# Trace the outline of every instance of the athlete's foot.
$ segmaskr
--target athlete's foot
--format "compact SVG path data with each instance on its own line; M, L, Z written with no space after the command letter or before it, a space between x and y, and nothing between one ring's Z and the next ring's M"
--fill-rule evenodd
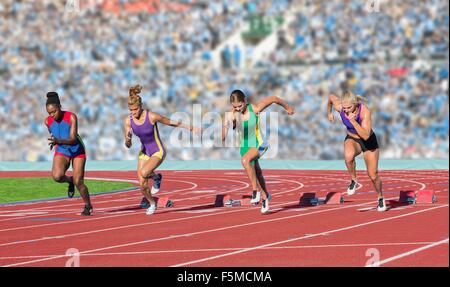
M93 207L90 205L85 205L84 209L81 214L81 216L89 216L91 215L93 211Z
M144 197L143 197L140 204L140 208L145 209L143 208L148 208L150 205L148 200Z
M73 177L69 177L70 179L67 193L69 198L73 198L73 197L75 193L75 187L73 181Z
M258 204L260 201L261 197L261 193L259 191L253 190L252 194L252 198L250 202L252 204Z
M267 191L266 198L262 200L262 202L261 213L265 214L266 213L269 211L269 202L271 201L272 197Z
M383 212L387 210L386 204L384 198L379 198L378 201L377 209L379 212Z
M150 204L150 206L146 211L146 215L151 215L155 213L157 207L156 204Z
M347 193L349 196L355 194L356 189L357 185L357 182L354 180L353 179L348 187L347 192Z
M151 194L155 194L159 192L162 180L162 174L155 174L154 178L154 182L151 190Z

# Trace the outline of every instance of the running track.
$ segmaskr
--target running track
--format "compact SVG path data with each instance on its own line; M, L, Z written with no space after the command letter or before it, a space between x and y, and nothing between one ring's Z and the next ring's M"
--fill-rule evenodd
M346 202L341 205L324 205L302 208L298 204L300 192L315 192L322 197L329 191L345 191L348 181L345 171L293 171L265 170L267 186L272 193L271 214L261 215L260 206L214 207L215 195L227 192L237 199L251 191L244 171L162 171L164 178L160 195L167 195L176 202L173 208L159 208L153 216L145 216L145 210L137 208L142 196L135 190L92 196L94 216L81 218L82 200L78 198L0 206L0 266L64 266L71 258L66 252L74 248L79 251L79 262L82 266L366 266L378 257L380 266L449 266L449 241L448 170L410 171L381 171L385 195L391 208L385 214L374 211L376 195L364 171L359 174L360 185L355 196L345 196ZM398 205L399 190L435 189L439 201L434 204ZM87 172L87 178L103 178L136 182L135 171L120 172ZM50 176L50 172L1 172L0 177L35 177Z

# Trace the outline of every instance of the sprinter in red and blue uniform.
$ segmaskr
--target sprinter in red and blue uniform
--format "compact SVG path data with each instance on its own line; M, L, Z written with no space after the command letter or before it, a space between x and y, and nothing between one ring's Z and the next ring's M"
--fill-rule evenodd
M54 92L47 93L46 109L49 115L45 120L45 124L49 131L50 135L49 142L50 150L55 149L52 168L52 176L55 181L61 183L69 183L68 194L70 198L74 196L74 188L77 188L85 204L84 210L81 215L86 216L91 214L93 210L90 200L88 189L84 182L84 177L86 158L85 148L82 140L78 133L78 129L77 116L73 113L61 110L61 106L58 94ZM73 177L66 176L66 172L72 163Z

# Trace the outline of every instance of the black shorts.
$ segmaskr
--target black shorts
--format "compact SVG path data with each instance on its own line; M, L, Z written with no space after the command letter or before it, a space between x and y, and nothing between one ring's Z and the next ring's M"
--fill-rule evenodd
M369 138L365 141L365 140L359 138L355 138L348 135L346 137L344 141L344 142L349 139L351 139L358 143L360 145L363 152L370 151L380 148L379 147L377 139L377 138L374 132L373 131Z

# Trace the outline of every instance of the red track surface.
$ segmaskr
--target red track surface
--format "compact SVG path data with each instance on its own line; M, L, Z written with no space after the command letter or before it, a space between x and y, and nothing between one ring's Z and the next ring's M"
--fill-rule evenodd
M162 171L164 178L160 195L168 195L176 202L173 208L159 208L153 216L145 216L145 210L137 208L142 196L138 190L93 196L94 214L90 217L79 216L83 204L80 198L20 204L0 207L0 266L64 266L70 258L66 253L68 249L75 248L80 252L80 266L364 266L378 254L382 266L449 266L449 248L448 171L381 171L386 199L391 199L391 209L383 214L374 210L376 197L373 187L364 173L359 174L361 186L354 196L345 196L346 202L341 205L322 205L314 207L299 207L298 202L300 192L315 192L322 198L328 191L345 191L348 184L347 174L343 171L288 171L266 170L265 174L268 187L272 194L271 213L262 216L260 206L214 207L215 195L228 192L238 198L251 192L244 171ZM433 189L437 192L438 202L434 204L421 204L401 206L396 202L400 190L414 190ZM87 172L86 177L110 178L135 181L135 171L123 172ZM0 177L25 177L50 176L49 172L1 172Z

